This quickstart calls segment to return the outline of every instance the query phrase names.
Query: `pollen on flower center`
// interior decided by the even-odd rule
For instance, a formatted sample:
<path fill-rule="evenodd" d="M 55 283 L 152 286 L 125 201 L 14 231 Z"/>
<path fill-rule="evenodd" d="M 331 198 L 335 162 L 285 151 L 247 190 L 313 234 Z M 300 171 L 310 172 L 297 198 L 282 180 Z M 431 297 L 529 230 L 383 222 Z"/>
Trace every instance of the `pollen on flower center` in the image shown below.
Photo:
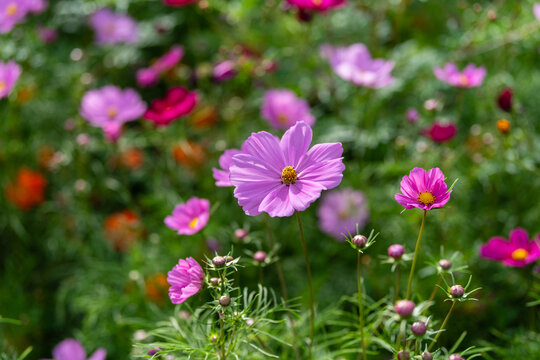
<path fill-rule="evenodd" d="M 293 166 L 286 166 L 282 171 L 281 179 L 283 183 L 287 185 L 294 184 L 297 179 L 297 173 Z"/>
<path fill-rule="evenodd" d="M 319 6 L 322 4 L 322 0 L 312 0 L 314 5 Z"/>
<path fill-rule="evenodd" d="M 279 123 L 284 124 L 286 124 L 288 119 L 286 115 L 282 114 L 279 114 L 277 118 Z"/>
<path fill-rule="evenodd" d="M 114 118 L 118 113 L 118 111 L 116 107 L 114 106 L 109 106 L 111 107 L 107 108 L 107 116 L 110 118 Z"/>
<path fill-rule="evenodd" d="M 189 226 L 189 227 L 193 229 L 194 228 L 195 228 L 198 223 L 199 219 L 196 217 L 190 221 Z"/>
<path fill-rule="evenodd" d="M 16 3 L 12 2 L 6 8 L 5 12 L 8 16 L 12 16 L 16 14 L 18 10 L 18 7 Z"/>
<path fill-rule="evenodd" d="M 522 248 L 519 248 L 512 252 L 511 256 L 513 260 L 519 261 L 524 260 L 526 259 L 529 254 L 528 251 Z"/>
<path fill-rule="evenodd" d="M 468 86 L 469 82 L 469 80 L 467 76 L 463 74 L 462 73 L 459 77 L 459 82 L 461 86 Z"/>
<path fill-rule="evenodd" d="M 5 82 L 1 81 L 0 82 L 0 91 L 3 91 L 6 87 L 6 86 Z"/>
<path fill-rule="evenodd" d="M 417 197 L 418 201 L 425 205 L 429 205 L 433 204 L 435 199 L 431 191 L 427 191 L 425 192 L 421 192 L 419 196 Z"/>

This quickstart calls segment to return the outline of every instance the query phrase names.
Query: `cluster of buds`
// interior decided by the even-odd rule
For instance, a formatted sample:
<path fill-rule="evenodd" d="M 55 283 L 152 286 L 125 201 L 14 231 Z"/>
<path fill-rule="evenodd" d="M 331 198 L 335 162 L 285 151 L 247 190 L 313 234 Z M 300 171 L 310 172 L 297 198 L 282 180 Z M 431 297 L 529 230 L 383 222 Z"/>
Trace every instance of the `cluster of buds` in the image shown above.
<path fill-rule="evenodd" d="M 225 256 L 216 255 L 211 260 L 207 259 L 207 269 L 216 273 L 216 276 L 209 277 L 207 281 L 208 285 L 212 292 L 215 300 L 214 302 L 217 307 L 218 313 L 222 316 L 225 309 L 230 307 L 234 300 L 229 295 L 231 289 L 229 281 L 227 277 L 229 271 L 237 271 L 237 264 L 241 258 L 234 258 L 229 254 Z"/>
<path fill-rule="evenodd" d="M 459 284 L 455 284 L 455 280 L 453 274 L 450 274 L 452 278 L 452 285 L 450 285 L 444 280 L 446 284 L 447 288 L 445 291 L 447 294 L 448 299 L 445 300 L 450 301 L 457 301 L 461 302 L 468 301 L 476 301 L 478 300 L 469 296 L 481 288 L 477 288 L 470 291 L 467 291 L 471 283 L 472 277 L 470 277 L 465 287 Z"/>

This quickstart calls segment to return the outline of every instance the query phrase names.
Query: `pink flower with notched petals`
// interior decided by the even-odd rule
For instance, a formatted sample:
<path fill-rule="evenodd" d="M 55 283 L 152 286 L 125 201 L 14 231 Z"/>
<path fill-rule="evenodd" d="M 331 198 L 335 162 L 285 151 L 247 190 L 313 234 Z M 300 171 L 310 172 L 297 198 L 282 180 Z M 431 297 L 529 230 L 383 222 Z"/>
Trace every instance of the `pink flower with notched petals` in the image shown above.
<path fill-rule="evenodd" d="M 202 287 L 204 278 L 204 273 L 200 265 L 191 257 L 184 259 L 179 259 L 178 264 L 174 266 L 172 270 L 168 272 L 167 281 L 170 285 L 169 292 L 169 296 L 173 304 L 180 304 L 187 300 L 187 299 L 200 291 Z"/>
<path fill-rule="evenodd" d="M 128 15 L 116 13 L 107 8 L 103 8 L 94 12 L 90 17 L 89 22 L 95 32 L 95 39 L 98 44 L 103 45 L 123 43 L 132 44 L 138 42 L 138 35 L 137 22 Z"/>
<path fill-rule="evenodd" d="M 442 207 L 449 201 L 452 190 L 448 191 L 444 175 L 439 168 L 434 168 L 427 171 L 421 168 L 415 168 L 410 171 L 409 176 L 404 176 L 401 182 L 401 194 L 395 194 L 395 200 L 407 209 L 418 208 L 425 210 L 429 210 Z"/>
<path fill-rule="evenodd" d="M 22 22 L 29 11 L 29 1 L 25 0 L 2 0 L 0 3 L 0 34 L 10 32 L 16 24 Z"/>
<path fill-rule="evenodd" d="M 185 203 L 180 204 L 175 207 L 171 216 L 166 217 L 164 221 L 165 225 L 170 228 L 177 231 L 179 235 L 192 235 L 203 229 L 206 225 L 209 219 L 210 202 L 205 199 L 200 199 L 196 197 L 192 197 Z"/>
<path fill-rule="evenodd" d="M 105 349 L 101 348 L 97 349 L 88 359 L 84 348 L 80 342 L 75 339 L 68 338 L 57 344 L 53 350 L 53 356 L 54 360 L 104 360 L 107 353 Z"/>
<path fill-rule="evenodd" d="M 286 131 L 281 140 L 268 132 L 262 131 L 251 135 L 244 143 L 242 153 L 233 156 L 230 171 L 230 181 L 235 186 L 234 195 L 247 215 L 254 216 L 264 212 L 273 217 L 291 216 L 296 211 L 303 211 L 320 196 L 322 191 L 336 187 L 340 184 L 345 167 L 342 160 L 343 148 L 341 143 L 328 143 L 318 144 L 309 149 L 312 139 L 312 129 L 305 122 L 298 122 Z"/>
<path fill-rule="evenodd" d="M 159 126 L 164 126 L 168 125 L 173 121 L 181 117 L 190 113 L 194 109 L 197 104 L 197 93 L 188 91 L 188 90 L 182 87 L 173 87 L 167 91 L 165 98 L 153 100 L 149 109 L 145 112 L 144 117 Z"/>
<path fill-rule="evenodd" d="M 289 4 L 296 7 L 301 10 L 327 11 L 332 8 L 342 7 L 346 4 L 346 0 L 286 0 Z"/>
<path fill-rule="evenodd" d="M 6 63 L 0 62 L 0 99 L 6 97 L 10 94 L 14 87 L 22 71 L 20 66 L 14 61 L 10 61 Z"/>
<path fill-rule="evenodd" d="M 140 117 L 146 111 L 146 105 L 142 100 L 138 93 L 131 89 L 127 89 L 123 90 L 115 86 L 110 85 L 96 90 L 91 90 L 85 93 L 81 101 L 80 114 L 92 125 L 103 129 L 107 138 L 111 141 L 115 141 L 120 137 L 122 125 L 126 122 L 133 121 Z"/>
<path fill-rule="evenodd" d="M 213 176 L 216 181 L 216 186 L 221 187 L 229 187 L 233 186 L 231 182 L 229 177 L 230 173 L 229 169 L 232 164 L 232 160 L 233 156 L 241 153 L 243 151 L 236 149 L 229 149 L 224 151 L 224 153 L 220 156 L 219 160 L 219 164 L 222 169 L 212 168 Z"/>
<path fill-rule="evenodd" d="M 315 123 L 315 119 L 311 113 L 307 101 L 301 98 L 297 97 L 295 93 L 289 90 L 270 90 L 265 93 L 260 115 L 271 124 L 276 129 L 287 129 L 296 123 L 302 121 L 311 126 Z"/>
<path fill-rule="evenodd" d="M 423 130 L 423 134 L 428 137 L 432 139 L 434 142 L 441 143 L 451 140 L 455 136 L 457 132 L 457 126 L 453 123 L 448 123 L 434 122 L 430 127 Z"/>
<path fill-rule="evenodd" d="M 435 76 L 440 80 L 453 86 L 463 88 L 469 88 L 481 86 L 486 73 L 485 67 L 477 67 L 473 64 L 467 65 L 461 73 L 454 63 L 448 63 L 442 68 L 435 68 L 434 71 Z"/>
<path fill-rule="evenodd" d="M 493 237 L 485 244 L 480 249 L 480 256 L 492 260 L 502 262 L 504 265 L 514 267 L 523 267 L 535 261 L 540 258 L 540 234 L 530 240 L 527 231 L 521 228 L 518 228 L 511 231 L 508 240 L 502 237 Z"/>
<path fill-rule="evenodd" d="M 357 85 L 377 89 L 389 86 L 393 83 L 394 79 L 391 75 L 394 66 L 394 62 L 381 59 L 373 59 L 365 44 L 358 43 L 347 47 L 333 47 L 330 45 L 325 45 L 321 46 L 320 53 L 322 57 L 328 60 L 335 73 L 343 79 Z"/>

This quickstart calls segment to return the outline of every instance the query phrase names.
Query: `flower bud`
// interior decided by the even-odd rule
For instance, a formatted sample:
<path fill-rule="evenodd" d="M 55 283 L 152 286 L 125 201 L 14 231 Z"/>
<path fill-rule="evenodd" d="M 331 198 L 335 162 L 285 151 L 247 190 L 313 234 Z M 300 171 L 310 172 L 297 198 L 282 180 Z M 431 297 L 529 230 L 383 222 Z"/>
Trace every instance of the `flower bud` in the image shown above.
<path fill-rule="evenodd" d="M 422 358 L 422 360 L 431 360 L 433 359 L 433 355 L 430 352 L 426 351 L 424 352 L 423 352 L 421 356 Z"/>
<path fill-rule="evenodd" d="M 219 284 L 220 283 L 220 279 L 216 277 L 211 277 L 209 281 L 211 285 L 215 286 Z"/>
<path fill-rule="evenodd" d="M 451 268 L 452 264 L 449 260 L 445 259 L 440 259 L 442 260 L 439 260 L 438 264 L 441 268 L 445 270 L 449 270 Z"/>
<path fill-rule="evenodd" d="M 365 236 L 361 235 L 355 235 L 352 240 L 352 242 L 356 247 L 361 248 L 365 247 L 367 243 L 367 239 Z"/>
<path fill-rule="evenodd" d="M 230 297 L 228 295 L 224 295 L 219 298 L 219 304 L 224 307 L 226 307 L 230 305 L 231 301 Z"/>
<path fill-rule="evenodd" d="M 153 356 L 158 353 L 159 350 L 163 350 L 162 349 L 161 347 L 157 347 L 157 348 L 150 349 L 148 352 L 149 357 L 150 356 Z"/>
<path fill-rule="evenodd" d="M 244 229 L 237 229 L 234 231 L 234 235 L 237 239 L 241 240 L 245 238 L 248 234 L 248 231 Z"/>
<path fill-rule="evenodd" d="M 403 246 L 399 244 L 394 244 L 388 247 L 388 255 L 396 260 L 400 260 L 403 255 L 405 251 Z"/>
<path fill-rule="evenodd" d="M 225 265 L 226 261 L 226 259 L 224 257 L 220 256 L 215 256 L 212 260 L 213 265 L 217 267 L 221 267 L 221 266 Z"/>
<path fill-rule="evenodd" d="M 502 89 L 497 98 L 497 103 L 500 109 L 507 112 L 511 112 L 512 108 L 513 100 L 513 90 L 510 88 L 505 88 L 503 89 Z"/>
<path fill-rule="evenodd" d="M 449 356 L 448 360 L 466 360 L 463 357 L 458 354 L 453 354 Z"/>
<path fill-rule="evenodd" d="M 235 259 L 231 256 L 226 256 L 225 258 L 226 262 L 230 262 L 234 260 Z"/>
<path fill-rule="evenodd" d="M 218 336 L 216 334 L 212 334 L 209 339 L 211 339 L 209 340 L 213 343 L 216 343 L 218 339 Z"/>
<path fill-rule="evenodd" d="M 421 321 L 417 321 L 419 322 L 414 322 L 411 326 L 411 330 L 414 335 L 419 336 L 423 336 L 426 332 L 427 328 L 425 323 Z"/>
<path fill-rule="evenodd" d="M 266 252 L 262 251 L 258 251 L 254 254 L 253 259 L 256 261 L 261 263 L 264 262 L 267 256 Z"/>
<path fill-rule="evenodd" d="M 415 303 L 409 300 L 401 300 L 397 301 L 394 307 L 396 313 L 402 317 L 410 317 L 413 312 L 415 308 Z"/>
<path fill-rule="evenodd" d="M 410 355 L 408 351 L 404 350 L 402 350 L 398 352 L 397 356 L 398 360 L 408 360 L 410 359 Z"/>
<path fill-rule="evenodd" d="M 464 295 L 465 291 L 465 289 L 460 285 L 453 285 L 450 289 L 450 291 L 451 295 L 455 298 L 460 298 Z"/>
<path fill-rule="evenodd" d="M 508 120 L 504 119 L 501 119 L 497 121 L 496 126 L 500 134 L 507 134 L 510 132 L 511 126 L 510 122 Z"/>

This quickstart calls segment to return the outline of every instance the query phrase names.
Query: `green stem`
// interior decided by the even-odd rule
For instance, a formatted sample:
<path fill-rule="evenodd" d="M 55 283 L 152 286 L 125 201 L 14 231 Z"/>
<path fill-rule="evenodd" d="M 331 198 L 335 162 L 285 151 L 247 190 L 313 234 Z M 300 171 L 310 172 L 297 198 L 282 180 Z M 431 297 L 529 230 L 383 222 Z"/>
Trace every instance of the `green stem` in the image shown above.
<path fill-rule="evenodd" d="M 439 338 L 447 323 L 453 310 L 456 303 L 455 301 L 454 301 L 441 326 L 435 337 L 431 343 L 428 349 L 428 351 L 430 351 L 437 340 Z"/>
<path fill-rule="evenodd" d="M 364 333 L 363 305 L 362 294 L 362 287 L 361 264 L 361 253 L 359 250 L 357 253 L 357 271 L 358 293 L 358 301 L 359 313 L 360 333 L 362 348 L 362 358 L 365 360 L 367 359 L 366 351 L 366 347 Z"/>
<path fill-rule="evenodd" d="M 279 261 L 279 257 L 276 253 L 276 255 L 278 258 L 275 263 L 278 277 L 280 284 L 282 295 L 285 301 L 288 301 L 288 294 L 283 273 L 281 266 L 280 259 Z M 275 243 L 273 235 L 270 227 L 268 214 L 265 213 L 264 219 L 265 221 L 265 225 L 267 233 L 271 248 L 274 249 L 275 247 Z"/>
<path fill-rule="evenodd" d="M 438 287 L 441 283 L 442 279 L 442 275 L 440 275 L 440 276 L 437 283 L 434 288 L 432 292 L 428 301 L 429 302 L 433 301 L 437 292 L 438 288 Z"/>
<path fill-rule="evenodd" d="M 395 287 L 394 298 L 393 303 L 396 303 L 399 295 L 400 282 L 401 272 L 401 268 L 399 263 L 397 264 L 396 275 L 396 283 Z"/>
<path fill-rule="evenodd" d="M 428 210 L 424 210 L 422 221 L 418 237 L 416 244 L 413 260 L 409 276 L 408 285 L 406 295 L 406 299 L 409 299 L 411 290 L 412 282 L 414 271 L 415 268 L 418 255 L 420 242 L 421 240 L 425 222 L 427 211 Z"/>
<path fill-rule="evenodd" d="M 308 282 L 310 301 L 310 316 L 311 320 L 310 333 L 310 342 L 308 348 L 308 359 L 311 359 L 312 355 L 312 348 L 314 337 L 314 316 L 315 318 L 314 306 L 313 291 L 310 264 L 307 246 L 305 241 L 303 229 L 299 213 L 298 211 L 295 212 L 299 229 L 300 237 L 304 253 Z"/>

